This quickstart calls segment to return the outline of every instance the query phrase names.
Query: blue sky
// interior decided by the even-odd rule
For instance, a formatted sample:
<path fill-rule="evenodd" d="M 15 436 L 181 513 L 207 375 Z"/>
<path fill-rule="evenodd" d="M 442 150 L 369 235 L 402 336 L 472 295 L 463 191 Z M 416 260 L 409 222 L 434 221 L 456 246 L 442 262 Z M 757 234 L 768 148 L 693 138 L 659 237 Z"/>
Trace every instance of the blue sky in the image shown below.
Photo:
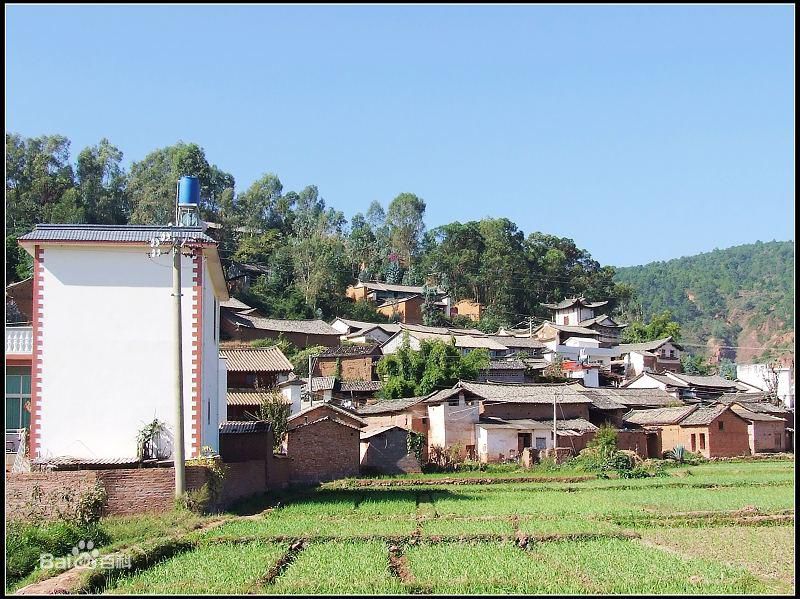
<path fill-rule="evenodd" d="M 6 6 L 6 128 L 25 136 L 60 133 L 72 140 L 73 155 L 105 136 L 125 153 L 126 164 L 177 140 L 200 143 L 210 161 L 234 175 L 240 192 L 266 171 L 277 173 L 287 191 L 316 183 L 327 202 L 350 217 L 376 199 L 385 205 L 400 192 L 413 192 L 427 201 L 427 226 L 505 215 L 527 233 L 538 230 L 571 238 L 603 264 L 622 266 L 672 258 L 759 240 L 794 239 L 794 8 L 790 6 L 240 6 Z"/>

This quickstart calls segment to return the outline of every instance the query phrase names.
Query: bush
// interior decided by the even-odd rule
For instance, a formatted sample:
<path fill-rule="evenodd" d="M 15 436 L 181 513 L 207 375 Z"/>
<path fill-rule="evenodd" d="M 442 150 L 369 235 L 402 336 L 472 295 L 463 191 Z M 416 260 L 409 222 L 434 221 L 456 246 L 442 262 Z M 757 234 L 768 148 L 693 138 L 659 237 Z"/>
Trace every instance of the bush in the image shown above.
<path fill-rule="evenodd" d="M 6 575 L 9 582 L 16 581 L 29 573 L 38 565 L 41 554 L 49 553 L 56 557 L 67 556 L 81 540 L 93 542 L 96 547 L 109 542 L 109 535 L 98 523 L 84 524 L 62 520 L 44 523 L 31 523 L 20 521 L 12 521 L 7 524 L 6 541 Z"/>

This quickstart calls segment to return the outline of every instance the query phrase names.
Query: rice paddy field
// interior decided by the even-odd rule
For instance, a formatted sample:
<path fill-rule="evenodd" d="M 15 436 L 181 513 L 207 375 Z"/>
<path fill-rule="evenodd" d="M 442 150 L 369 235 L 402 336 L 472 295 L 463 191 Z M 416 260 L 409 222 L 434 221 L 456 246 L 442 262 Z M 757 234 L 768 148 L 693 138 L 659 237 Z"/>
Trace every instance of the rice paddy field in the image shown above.
<path fill-rule="evenodd" d="M 592 480 L 577 482 L 546 482 L 369 486 L 341 483 L 266 497 L 249 515 L 229 517 L 216 526 L 190 532 L 181 538 L 192 541 L 181 550 L 137 571 L 108 577 L 101 591 L 110 594 L 454 594 L 794 594 L 794 461 L 754 461 L 708 464 L 672 470 L 667 478 Z"/>

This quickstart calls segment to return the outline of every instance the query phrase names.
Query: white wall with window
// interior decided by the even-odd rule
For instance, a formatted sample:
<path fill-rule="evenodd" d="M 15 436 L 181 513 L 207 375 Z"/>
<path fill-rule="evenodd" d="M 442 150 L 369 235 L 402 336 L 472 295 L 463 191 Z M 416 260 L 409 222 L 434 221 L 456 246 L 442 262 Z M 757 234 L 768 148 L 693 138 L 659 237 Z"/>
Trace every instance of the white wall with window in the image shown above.
<path fill-rule="evenodd" d="M 30 367 L 9 366 L 6 370 L 5 402 L 6 412 L 6 431 L 27 428 L 30 422 L 29 404 L 31 396 L 31 372 Z"/>

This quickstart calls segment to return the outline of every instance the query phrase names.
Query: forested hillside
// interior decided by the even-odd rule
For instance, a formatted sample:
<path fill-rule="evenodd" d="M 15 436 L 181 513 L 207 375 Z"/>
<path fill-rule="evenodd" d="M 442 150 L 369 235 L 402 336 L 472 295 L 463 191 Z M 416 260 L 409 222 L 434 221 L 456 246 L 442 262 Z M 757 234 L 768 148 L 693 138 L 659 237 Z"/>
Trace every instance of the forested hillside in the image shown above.
<path fill-rule="evenodd" d="M 38 223 L 168 224 L 180 175 L 196 175 L 201 181 L 201 209 L 204 219 L 222 225 L 212 233 L 219 238 L 222 259 L 263 266 L 265 271 L 244 299 L 272 317 L 289 318 L 349 316 L 364 320 L 378 320 L 373 308 L 344 299 L 345 287 L 357 279 L 445 287 L 456 299 L 471 298 L 486 305 L 485 318 L 477 325 L 486 330 L 516 324 L 528 316 L 548 317 L 540 302 L 556 302 L 571 294 L 610 300 L 629 298 L 629 289 L 614 283 L 614 268 L 601 265 L 570 239 L 537 232 L 524 233 L 508 218 L 490 218 L 469 222 L 454 222 L 428 231 L 425 224 L 426 200 L 408 192 L 374 202 L 349 218 L 328 204 L 316 186 L 309 185 L 299 191 L 285 190 L 278 176 L 268 171 L 245 190 L 238 190 L 234 176 L 209 161 L 200 145 L 181 142 L 152 152 L 123 169 L 122 151 L 106 139 L 71 156 L 69 139 L 57 135 L 32 138 L 6 134 L 7 280 L 11 282 L 30 274 L 30 258 L 17 247 L 16 239 Z M 427 324 L 438 324 L 439 312 L 424 309 Z"/>
<path fill-rule="evenodd" d="M 759 242 L 668 261 L 617 269 L 616 282 L 632 285 L 635 290 L 638 302 L 645 319 L 668 308 L 680 324 L 684 342 L 704 344 L 711 350 L 723 345 L 740 347 L 732 358 L 744 362 L 756 358 L 776 357 L 789 351 L 794 341 L 794 241 L 772 241 L 765 243 Z M 775 347 L 773 351 L 765 353 L 762 347 Z"/>

